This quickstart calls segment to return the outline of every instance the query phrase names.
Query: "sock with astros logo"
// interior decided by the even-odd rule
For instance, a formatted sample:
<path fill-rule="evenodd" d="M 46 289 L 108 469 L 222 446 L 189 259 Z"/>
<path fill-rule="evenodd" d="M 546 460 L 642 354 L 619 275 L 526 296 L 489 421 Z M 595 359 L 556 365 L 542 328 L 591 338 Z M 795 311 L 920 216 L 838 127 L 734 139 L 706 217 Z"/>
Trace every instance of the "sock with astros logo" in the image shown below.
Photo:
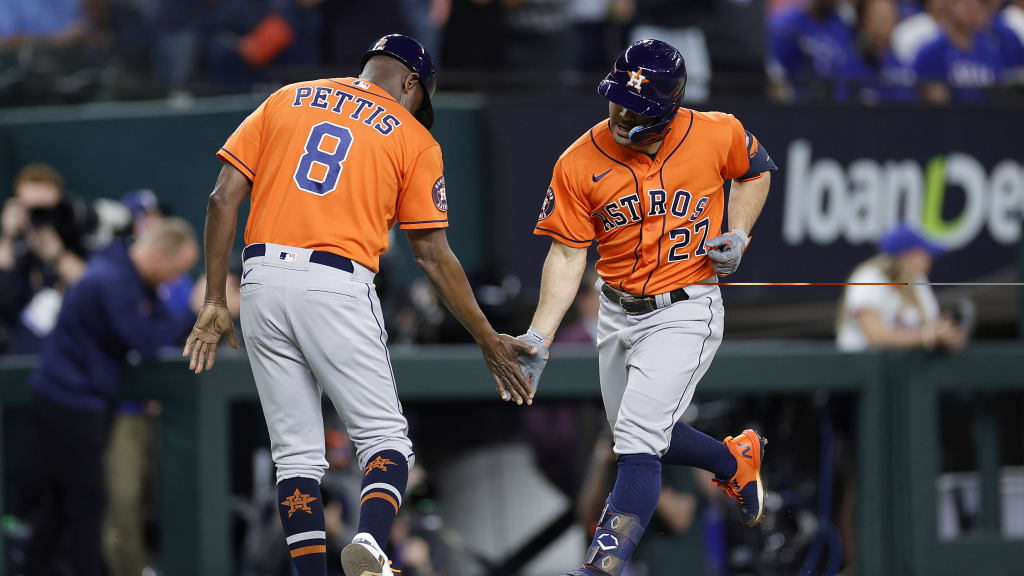
<path fill-rule="evenodd" d="M 360 516 L 358 526 L 358 532 L 371 534 L 381 548 L 385 549 L 391 526 L 400 508 L 408 480 L 408 461 L 400 452 L 393 450 L 384 450 L 371 457 L 365 469 L 362 483 Z"/>
<path fill-rule="evenodd" d="M 325 518 L 319 482 L 314 479 L 302 477 L 294 477 L 281 480 L 278 484 L 278 508 L 286 537 L 286 541 L 298 576 L 327 576 Z"/>

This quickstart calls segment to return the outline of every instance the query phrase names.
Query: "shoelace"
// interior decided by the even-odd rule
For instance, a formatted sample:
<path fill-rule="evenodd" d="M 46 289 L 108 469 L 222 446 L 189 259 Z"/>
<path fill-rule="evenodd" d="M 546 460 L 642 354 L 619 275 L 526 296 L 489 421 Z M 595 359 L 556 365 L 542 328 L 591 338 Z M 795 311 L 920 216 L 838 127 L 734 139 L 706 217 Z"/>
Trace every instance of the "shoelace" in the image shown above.
<path fill-rule="evenodd" d="M 391 567 L 391 571 L 395 574 L 401 574 L 402 572 L 401 570 L 393 568 L 393 562 L 389 558 L 388 563 L 389 567 Z"/>
<path fill-rule="evenodd" d="M 721 481 L 714 477 L 710 480 L 712 484 L 723 489 L 729 497 L 738 501 L 741 505 L 744 504 L 744 499 L 740 491 L 734 486 L 732 481 Z"/>

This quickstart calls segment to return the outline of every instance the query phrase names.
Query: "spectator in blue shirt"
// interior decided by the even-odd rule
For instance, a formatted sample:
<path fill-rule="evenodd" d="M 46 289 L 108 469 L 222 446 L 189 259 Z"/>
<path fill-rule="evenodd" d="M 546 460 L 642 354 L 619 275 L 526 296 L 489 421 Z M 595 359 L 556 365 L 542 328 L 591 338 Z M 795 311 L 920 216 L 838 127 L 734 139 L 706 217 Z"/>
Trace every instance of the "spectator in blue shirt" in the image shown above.
<path fill-rule="evenodd" d="M 912 15 L 904 17 L 894 29 L 892 41 L 893 49 L 898 59 L 909 66 L 913 64 L 914 60 L 922 47 L 937 37 L 941 31 L 940 23 L 946 18 L 947 0 L 923 0 L 922 10 Z"/>
<path fill-rule="evenodd" d="M 794 95 L 800 98 L 830 96 L 843 101 L 850 95 L 845 80 L 862 65 L 858 57 L 852 29 L 841 17 L 837 10 L 837 0 L 813 0 L 806 8 L 800 8 L 782 14 L 771 23 L 770 34 L 773 52 L 772 75 L 786 83 Z"/>
<path fill-rule="evenodd" d="M 939 37 L 925 45 L 915 59 L 913 67 L 921 86 L 922 97 L 932 104 L 944 104 L 952 101 L 976 103 L 986 101 L 990 89 L 998 85 L 1002 77 L 1004 64 L 997 39 L 986 30 L 988 15 L 982 0 L 949 0 L 948 18 Z"/>
<path fill-rule="evenodd" d="M 33 459 L 37 471 L 34 485 L 38 498 L 33 519 L 33 534 L 27 550 L 27 576 L 49 575 L 58 550 L 65 552 L 76 576 L 103 576 L 104 570 L 101 555 L 101 523 L 104 507 L 103 456 L 110 426 L 113 398 L 132 350 L 143 359 L 155 357 L 160 348 L 180 344 L 195 320 L 194 314 L 175 316 L 165 311 L 155 288 L 192 268 L 198 259 L 198 244 L 192 228 L 182 220 L 170 218 L 148 228 L 132 246 L 117 240 L 105 251 L 91 258 L 80 281 L 67 292 L 55 328 L 44 344 L 39 366 L 31 378 L 36 447 Z"/>
<path fill-rule="evenodd" d="M 990 33 L 995 37 L 1003 63 L 1004 74 L 1008 74 L 1013 71 L 1019 74 L 1024 68 L 1024 40 L 1014 29 L 1008 20 L 1009 8 L 1005 11 L 998 12 L 992 16 Z"/>
<path fill-rule="evenodd" d="M 1006 79 L 1008 84 L 1019 85 L 1024 85 L 1024 0 L 1014 0 L 996 15 L 994 25 L 1001 37 L 1007 62 Z"/>
<path fill-rule="evenodd" d="M 58 44 L 67 44 L 83 38 L 90 30 L 90 16 L 99 11 L 99 0 L 2 0 L 0 4 L 0 45 L 17 45 L 26 41 L 41 40 Z"/>
<path fill-rule="evenodd" d="M 891 102 L 908 102 L 916 98 L 914 73 L 912 69 L 897 58 L 892 47 L 892 38 L 895 27 L 899 20 L 899 10 L 894 0 L 867 0 L 862 6 L 860 40 L 864 70 L 860 79 L 859 99 L 864 103 Z"/>

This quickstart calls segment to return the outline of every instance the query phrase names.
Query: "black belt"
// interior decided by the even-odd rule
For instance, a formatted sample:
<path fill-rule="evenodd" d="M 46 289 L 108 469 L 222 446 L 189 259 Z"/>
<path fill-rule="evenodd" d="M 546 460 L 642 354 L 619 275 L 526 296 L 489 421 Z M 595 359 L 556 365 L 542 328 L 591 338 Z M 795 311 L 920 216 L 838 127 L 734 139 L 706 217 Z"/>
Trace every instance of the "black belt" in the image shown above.
<path fill-rule="evenodd" d="M 652 312 L 658 308 L 655 297 L 653 296 L 637 296 L 617 290 L 605 282 L 601 288 L 603 294 L 613 302 L 619 305 L 627 315 L 640 315 Z M 690 298 L 683 288 L 679 288 L 668 293 L 669 295 L 670 303 L 688 300 Z"/>
<path fill-rule="evenodd" d="M 310 256 L 309 260 L 310 262 L 335 268 L 347 272 L 352 273 L 354 270 L 353 262 L 348 258 L 339 255 L 324 251 L 314 250 Z M 246 246 L 243 251 L 242 256 L 243 261 L 256 257 L 261 257 L 266 255 L 266 245 L 262 243 L 257 243 Z"/>

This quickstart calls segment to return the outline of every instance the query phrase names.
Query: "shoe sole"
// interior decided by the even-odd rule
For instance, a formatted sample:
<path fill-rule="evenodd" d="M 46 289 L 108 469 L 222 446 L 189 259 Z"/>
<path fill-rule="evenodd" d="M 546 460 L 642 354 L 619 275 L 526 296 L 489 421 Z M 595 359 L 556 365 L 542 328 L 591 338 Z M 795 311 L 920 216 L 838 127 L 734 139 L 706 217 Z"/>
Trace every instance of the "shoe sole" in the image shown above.
<path fill-rule="evenodd" d="M 753 527 L 759 524 L 763 517 L 764 509 L 764 491 L 760 473 L 761 466 L 763 466 L 763 460 L 765 452 L 765 448 L 768 442 L 766 438 L 757 435 L 761 448 L 761 455 L 757 472 L 755 474 L 755 478 L 757 489 L 759 507 L 757 516 L 751 521 L 744 524 L 749 527 Z"/>
<path fill-rule="evenodd" d="M 359 544 L 352 543 L 346 546 L 341 553 L 341 562 L 345 576 L 382 576 L 383 572 L 379 561 L 370 550 Z"/>

